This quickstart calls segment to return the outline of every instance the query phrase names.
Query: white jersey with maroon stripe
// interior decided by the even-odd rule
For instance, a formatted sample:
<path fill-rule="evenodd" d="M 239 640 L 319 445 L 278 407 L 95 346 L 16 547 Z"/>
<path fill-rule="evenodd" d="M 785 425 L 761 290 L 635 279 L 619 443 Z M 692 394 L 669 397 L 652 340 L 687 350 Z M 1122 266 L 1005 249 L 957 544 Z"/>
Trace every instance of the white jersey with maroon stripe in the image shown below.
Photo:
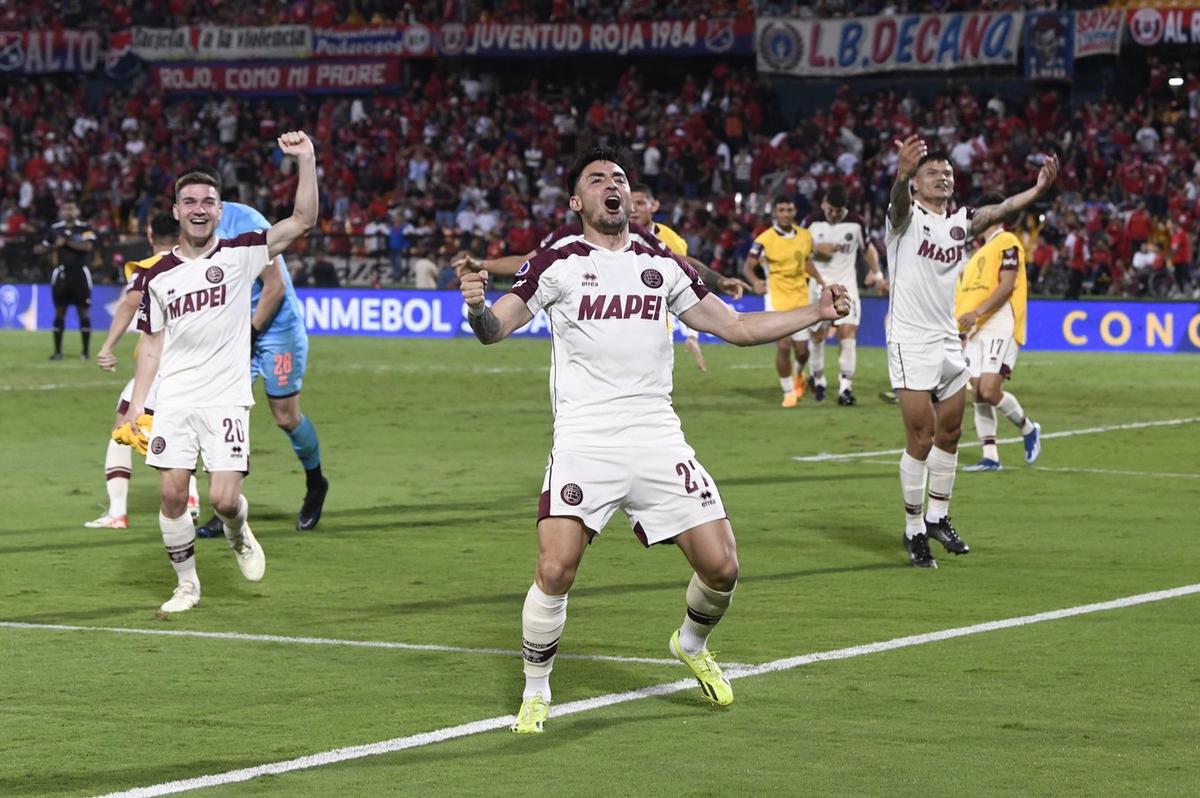
<path fill-rule="evenodd" d="M 164 332 L 165 337 L 158 373 L 156 409 L 253 405 L 250 374 L 251 286 L 270 261 L 264 230 L 217 242 L 212 249 L 195 260 L 183 260 L 176 247 L 149 269 L 139 271 L 134 288 L 143 292 L 138 315 L 138 328 L 144 332 Z"/>
<path fill-rule="evenodd" d="M 539 244 L 537 251 L 539 253 L 549 248 L 562 246 L 577 241 L 583 240 L 583 230 L 581 224 L 577 222 L 572 222 L 560 226 L 546 235 Z M 630 222 L 628 227 L 631 240 L 652 249 L 666 249 L 665 245 L 651 232 L 635 223 Z"/>
<path fill-rule="evenodd" d="M 890 289 L 888 343 L 926 343 L 941 340 L 958 340 L 958 331 L 954 314 L 955 286 L 964 258 L 964 249 L 974 209 L 962 207 L 953 212 L 938 213 L 927 209 L 914 199 L 908 221 L 898 229 L 893 229 L 889 215 L 886 230 L 887 253 L 891 284 Z"/>
<path fill-rule="evenodd" d="M 814 249 L 820 244 L 832 244 L 835 251 L 829 260 L 821 261 L 814 257 L 812 262 L 827 284 L 837 283 L 845 286 L 856 297 L 858 293 L 857 267 L 858 255 L 866 244 L 865 222 L 856 213 L 848 213 L 837 223 L 828 222 L 823 213 L 816 213 L 805 219 L 803 226 L 808 229 L 813 239 Z"/>
<path fill-rule="evenodd" d="M 671 406 L 673 343 L 663 332 L 668 314 L 680 315 L 709 293 L 695 271 L 683 261 L 661 250 L 633 241 L 623 251 L 609 251 L 579 239 L 543 251 L 523 266 L 511 291 L 535 314 L 544 308 L 551 322 L 552 354 L 550 382 L 555 448 L 606 447 L 654 447 L 684 444 L 680 423 Z"/>

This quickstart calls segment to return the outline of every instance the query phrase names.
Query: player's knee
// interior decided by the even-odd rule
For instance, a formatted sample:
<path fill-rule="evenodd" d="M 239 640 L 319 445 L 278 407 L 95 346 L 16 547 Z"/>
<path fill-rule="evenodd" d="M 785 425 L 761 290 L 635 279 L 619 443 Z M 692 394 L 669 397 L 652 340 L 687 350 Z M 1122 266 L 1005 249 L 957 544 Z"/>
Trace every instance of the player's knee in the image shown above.
<path fill-rule="evenodd" d="M 1003 391 L 1001 385 L 988 382 L 981 382 L 976 393 L 978 398 L 994 406 L 999 404 L 1003 396 Z"/>
<path fill-rule="evenodd" d="M 168 518 L 178 518 L 187 511 L 187 488 L 179 489 L 171 486 L 163 485 L 161 499 L 161 513 Z"/>
<path fill-rule="evenodd" d="M 576 570 L 576 566 L 551 558 L 541 558 L 537 566 L 537 582 L 541 589 L 549 595 L 561 595 L 568 592 L 574 581 Z"/>
<path fill-rule="evenodd" d="M 704 584 L 717 591 L 726 592 L 733 590 L 737 583 L 739 572 L 739 566 L 736 556 L 731 556 L 715 566 L 706 570 L 700 577 Z"/>
<path fill-rule="evenodd" d="M 290 432 L 298 427 L 301 421 L 301 414 L 298 408 L 294 409 L 287 409 L 275 411 L 274 416 L 276 424 L 285 432 Z"/>
<path fill-rule="evenodd" d="M 236 516 L 240 508 L 240 490 L 227 490 L 211 489 L 209 496 L 209 501 L 215 512 L 224 517 Z"/>

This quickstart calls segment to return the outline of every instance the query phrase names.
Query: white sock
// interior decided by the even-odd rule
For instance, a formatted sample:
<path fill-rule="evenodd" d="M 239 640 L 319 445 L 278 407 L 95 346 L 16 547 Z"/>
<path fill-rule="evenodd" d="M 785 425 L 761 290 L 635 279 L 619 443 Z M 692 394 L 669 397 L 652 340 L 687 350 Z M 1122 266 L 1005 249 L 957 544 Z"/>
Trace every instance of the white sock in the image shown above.
<path fill-rule="evenodd" d="M 785 394 L 794 392 L 794 383 L 792 377 L 780 377 L 779 382 L 782 389 Z"/>
<path fill-rule="evenodd" d="M 567 594 L 552 596 L 545 593 L 535 583 L 528 591 L 522 613 L 522 650 L 526 683 L 523 700 L 539 692 L 548 703 L 551 699 L 549 680 L 560 637 L 565 626 L 568 598 Z"/>
<path fill-rule="evenodd" d="M 233 516 L 227 517 L 216 511 L 217 516 L 221 519 L 224 525 L 224 534 L 227 540 L 233 541 L 241 539 L 242 529 L 246 521 L 248 513 L 248 503 L 244 495 L 239 495 L 239 508 L 237 514 Z"/>
<path fill-rule="evenodd" d="M 1014 395 L 1005 391 L 1000 402 L 997 406 L 1001 413 L 1011 422 L 1020 429 L 1022 435 L 1030 434 L 1034 429 L 1033 424 L 1026 416 L 1022 407 Z"/>
<path fill-rule="evenodd" d="M 109 500 L 108 517 L 127 516 L 127 501 L 132 465 L 132 448 L 109 439 L 105 460 L 106 488 Z"/>
<path fill-rule="evenodd" d="M 178 518 L 170 519 L 160 512 L 159 519 L 163 542 L 179 582 L 191 581 L 199 589 L 199 582 L 196 570 L 195 557 L 195 532 L 190 515 L 186 512 Z"/>
<path fill-rule="evenodd" d="M 856 367 L 856 339 L 848 338 L 841 341 L 839 357 L 840 378 L 839 385 L 839 393 L 851 390 Z"/>
<path fill-rule="evenodd" d="M 932 523 L 940 520 L 948 515 L 950 499 L 955 479 L 957 462 L 957 451 L 952 454 L 933 446 L 926 461 L 929 469 L 928 507 L 925 519 Z"/>
<path fill-rule="evenodd" d="M 814 385 L 825 385 L 824 366 L 824 358 L 825 348 L 823 338 L 814 335 L 810 341 L 810 357 L 808 365 L 809 372 L 814 381 Z"/>
<path fill-rule="evenodd" d="M 996 443 L 996 435 L 997 423 L 994 406 L 984 401 L 975 401 L 974 406 L 974 420 L 977 433 L 983 449 L 983 458 L 999 462 L 998 449 Z"/>
<path fill-rule="evenodd" d="M 923 534 L 925 530 L 922 517 L 927 474 L 927 463 L 917 459 L 905 452 L 900 459 L 900 478 L 906 516 L 906 536 L 911 539 L 915 534 Z"/>
<path fill-rule="evenodd" d="M 718 591 L 704 584 L 694 572 L 686 592 L 686 610 L 683 622 L 679 630 L 679 643 L 684 652 L 693 657 L 706 648 L 707 640 L 716 624 L 721 620 L 731 603 L 733 591 Z"/>

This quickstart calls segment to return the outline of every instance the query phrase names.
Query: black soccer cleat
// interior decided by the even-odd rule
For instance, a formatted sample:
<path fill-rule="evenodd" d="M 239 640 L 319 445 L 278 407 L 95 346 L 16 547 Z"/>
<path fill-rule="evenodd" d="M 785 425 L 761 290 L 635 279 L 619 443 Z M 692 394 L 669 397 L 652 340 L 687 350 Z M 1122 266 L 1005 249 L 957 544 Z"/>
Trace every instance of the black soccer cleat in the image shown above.
<path fill-rule="evenodd" d="M 818 384 L 813 387 L 814 400 L 817 402 L 822 402 L 826 399 L 827 391 L 826 385 L 822 384 Z"/>
<path fill-rule="evenodd" d="M 319 488 L 315 489 L 309 489 L 306 493 L 296 524 L 296 530 L 307 531 L 314 529 L 318 524 L 322 513 L 324 503 L 329 487 L 329 483 L 327 479 L 322 478 Z"/>
<path fill-rule="evenodd" d="M 63 360 L 63 355 L 60 351 L 52 354 L 49 358 L 49 360 L 54 361 L 59 361 Z"/>
<path fill-rule="evenodd" d="M 957 555 L 967 554 L 970 550 L 969 545 L 961 539 L 951 524 L 949 516 L 945 516 L 936 523 L 925 522 L 928 536 L 936 539 L 944 546 L 947 551 Z"/>
<path fill-rule="evenodd" d="M 196 528 L 196 536 L 202 538 L 215 538 L 224 537 L 224 523 L 215 513 L 206 523 Z"/>
<path fill-rule="evenodd" d="M 925 534 L 919 533 L 911 538 L 904 536 L 904 544 L 912 565 L 919 568 L 938 568 L 937 563 L 930 550 L 928 536 Z"/>
<path fill-rule="evenodd" d="M 857 401 L 853 393 L 849 388 L 839 393 L 838 398 L 838 404 L 842 406 L 853 406 L 857 404 Z"/>

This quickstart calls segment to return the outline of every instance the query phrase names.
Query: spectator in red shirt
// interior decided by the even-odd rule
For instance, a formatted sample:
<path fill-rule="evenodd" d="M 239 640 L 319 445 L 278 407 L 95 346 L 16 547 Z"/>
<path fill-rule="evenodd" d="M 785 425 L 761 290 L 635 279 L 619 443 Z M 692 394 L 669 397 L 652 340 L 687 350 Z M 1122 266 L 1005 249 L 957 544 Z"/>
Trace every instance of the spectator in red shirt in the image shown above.
<path fill-rule="evenodd" d="M 1180 220 L 1170 219 L 1167 224 L 1170 235 L 1170 259 L 1174 272 L 1176 287 L 1181 292 L 1186 291 L 1193 283 L 1191 275 L 1193 256 L 1193 246 L 1191 236 Z"/>
<path fill-rule="evenodd" d="M 1145 201 L 1138 200 L 1137 205 L 1128 218 L 1126 225 L 1126 236 L 1128 240 L 1130 250 L 1135 253 L 1141 249 L 1141 245 L 1151 237 L 1153 230 L 1153 221 L 1150 214 L 1147 210 Z"/>

